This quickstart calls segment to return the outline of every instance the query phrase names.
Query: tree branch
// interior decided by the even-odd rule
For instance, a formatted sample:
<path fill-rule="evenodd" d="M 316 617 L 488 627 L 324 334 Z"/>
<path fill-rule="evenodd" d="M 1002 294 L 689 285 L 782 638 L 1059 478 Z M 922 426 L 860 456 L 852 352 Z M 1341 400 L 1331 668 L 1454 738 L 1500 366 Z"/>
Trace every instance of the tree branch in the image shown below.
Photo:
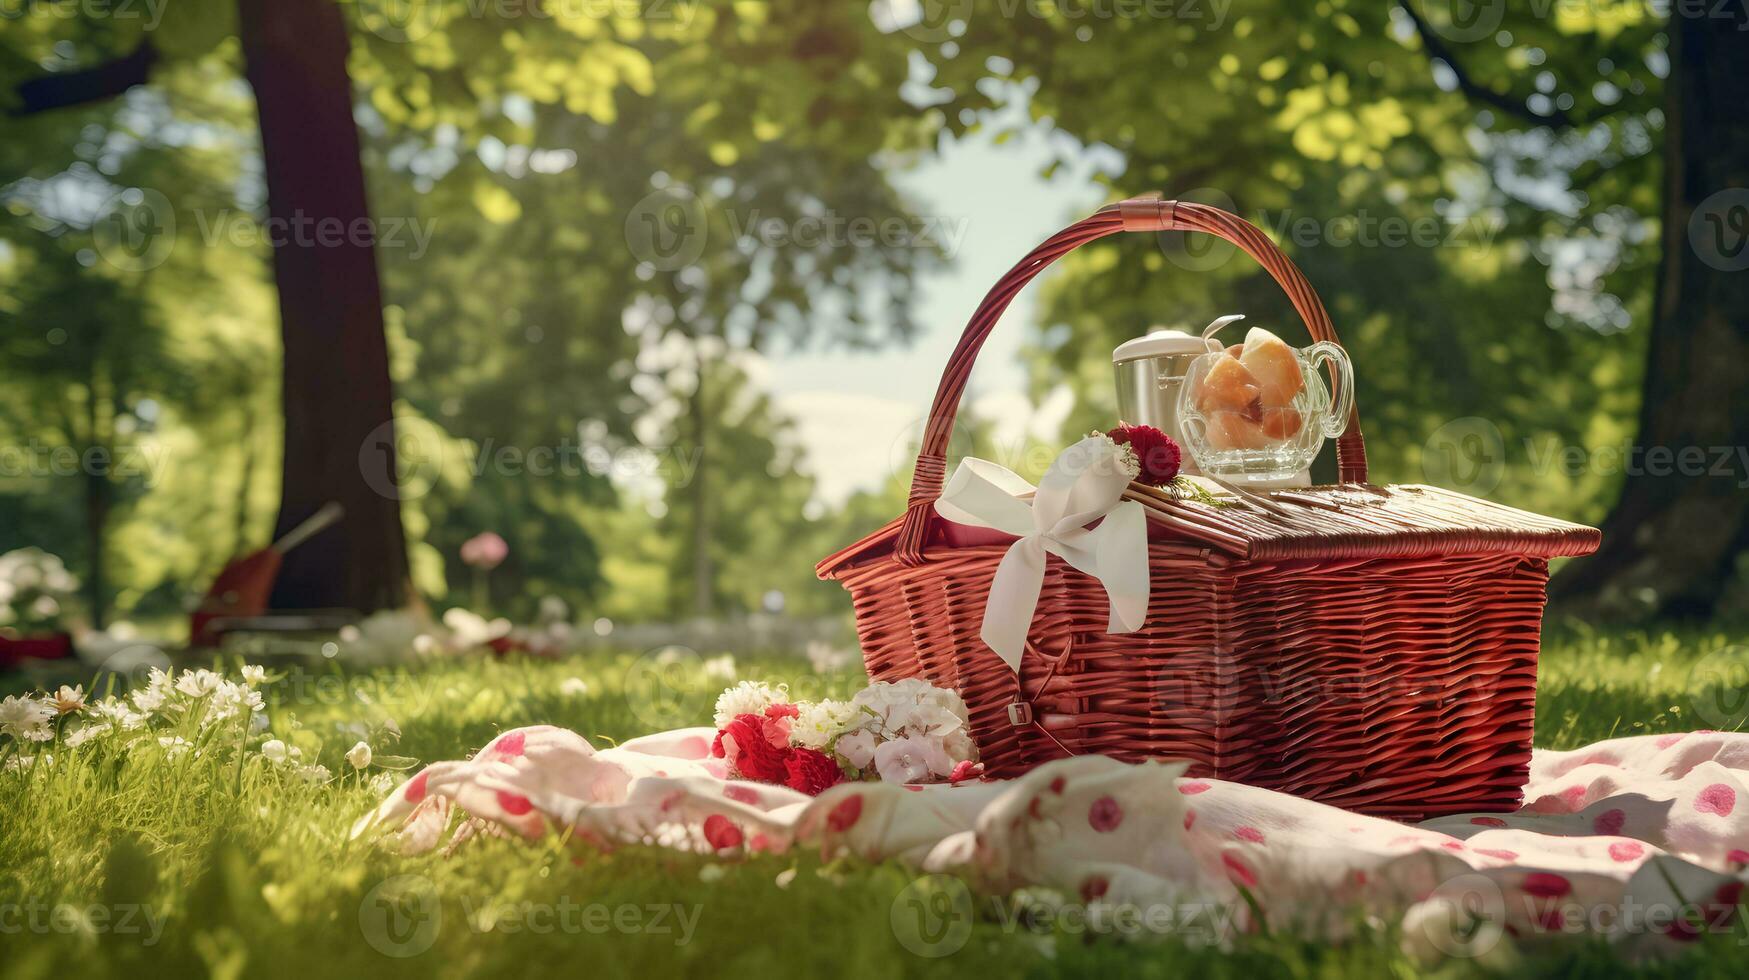
<path fill-rule="evenodd" d="M 1497 92 L 1474 81 L 1460 63 L 1444 40 L 1437 35 L 1414 9 L 1409 0 L 1397 0 L 1397 6 L 1408 16 L 1428 55 L 1446 64 L 1455 76 L 1459 90 L 1474 99 L 1534 125 L 1556 128 L 1570 128 L 1578 124 L 1563 110 L 1555 109 L 1545 114 L 1531 110 L 1525 102 L 1510 95 Z"/>
<path fill-rule="evenodd" d="M 134 86 L 147 82 L 151 71 L 160 57 L 155 46 L 148 40 L 140 43 L 132 52 L 119 58 L 85 69 L 47 75 L 20 83 L 16 87 L 19 103 L 10 110 L 10 115 L 17 117 L 105 100 L 121 94 Z"/>

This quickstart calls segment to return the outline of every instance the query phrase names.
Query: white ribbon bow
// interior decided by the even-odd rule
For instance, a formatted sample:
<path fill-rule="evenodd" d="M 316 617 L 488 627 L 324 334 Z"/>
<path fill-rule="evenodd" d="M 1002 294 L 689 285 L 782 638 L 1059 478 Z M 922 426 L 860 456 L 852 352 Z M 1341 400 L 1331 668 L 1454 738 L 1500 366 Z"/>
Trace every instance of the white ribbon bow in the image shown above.
<path fill-rule="evenodd" d="M 998 464 L 975 458 L 964 458 L 934 506 L 939 516 L 956 523 L 998 530 L 1021 538 L 1004 555 L 993 578 L 980 636 L 1017 673 L 1043 582 L 1047 552 L 1101 581 L 1110 601 L 1108 633 L 1129 633 L 1140 629 L 1146 619 L 1150 588 L 1145 512 L 1139 503 L 1120 499 L 1135 473 L 1111 440 L 1095 434 L 1068 448 L 1055 460 L 1036 489 L 1020 476 Z M 1030 503 L 1022 497 L 1033 492 Z"/>

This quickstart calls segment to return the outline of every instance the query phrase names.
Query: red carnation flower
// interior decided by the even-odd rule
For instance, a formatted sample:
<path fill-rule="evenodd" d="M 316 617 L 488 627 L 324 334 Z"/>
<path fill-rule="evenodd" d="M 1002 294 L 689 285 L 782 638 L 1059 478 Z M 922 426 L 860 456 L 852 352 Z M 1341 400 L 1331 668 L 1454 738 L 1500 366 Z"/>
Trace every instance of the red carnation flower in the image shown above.
<path fill-rule="evenodd" d="M 1165 486 L 1179 475 L 1183 452 L 1175 440 L 1155 427 L 1144 425 L 1121 425 L 1109 431 L 1108 436 L 1116 443 L 1129 446 L 1137 458 L 1140 468 L 1139 481 L 1155 486 Z"/>
<path fill-rule="evenodd" d="M 792 749 L 773 746 L 764 733 L 761 716 L 743 713 L 729 723 L 719 734 L 717 742 L 722 748 L 733 770 L 743 777 L 764 782 L 784 784 L 788 776 L 786 761 Z M 724 741 L 733 742 L 732 751 Z"/>
<path fill-rule="evenodd" d="M 791 750 L 786 761 L 787 778 L 786 785 L 790 788 L 811 795 L 816 795 L 844 780 L 843 773 L 838 765 L 831 757 L 813 749 L 797 748 Z"/>

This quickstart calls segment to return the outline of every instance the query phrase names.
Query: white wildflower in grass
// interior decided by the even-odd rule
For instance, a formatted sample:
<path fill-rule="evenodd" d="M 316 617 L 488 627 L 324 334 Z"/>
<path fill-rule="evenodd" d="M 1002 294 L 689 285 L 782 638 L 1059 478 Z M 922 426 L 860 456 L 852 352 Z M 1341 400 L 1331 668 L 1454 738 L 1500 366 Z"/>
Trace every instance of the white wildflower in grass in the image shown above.
<path fill-rule="evenodd" d="M 345 755 L 346 762 L 356 770 L 363 770 L 370 766 L 372 759 L 372 751 L 369 745 L 363 741 L 358 741 Z"/>
<path fill-rule="evenodd" d="M 319 784 L 327 782 L 331 779 L 331 773 L 325 766 L 317 764 L 308 766 L 302 766 L 297 770 L 296 775 L 307 783 L 314 784 Z"/>
<path fill-rule="evenodd" d="M 265 666 L 253 665 L 244 664 L 240 671 L 243 683 L 250 687 L 255 687 L 265 683 L 267 679 Z"/>
<path fill-rule="evenodd" d="M 805 703 L 799 705 L 799 713 L 791 728 L 791 739 L 796 744 L 810 749 L 823 750 L 848 730 L 855 726 L 862 713 L 860 708 L 851 702 L 827 700 Z"/>
<path fill-rule="evenodd" d="M 39 764 L 45 767 L 53 767 L 55 760 L 52 754 L 44 753 L 39 756 L 33 755 L 19 755 L 8 758 L 4 764 L 5 772 L 15 772 L 28 770 Z"/>
<path fill-rule="evenodd" d="M 147 684 L 130 695 L 135 707 L 140 714 L 148 717 L 154 715 L 164 708 L 175 688 L 171 673 L 155 667 L 151 667 Z"/>
<path fill-rule="evenodd" d="M 135 711 L 121 698 L 111 697 L 88 705 L 87 715 L 125 731 L 137 730 L 147 724 L 148 716 Z"/>
<path fill-rule="evenodd" d="M 733 681 L 738 677 L 736 661 L 733 655 L 725 653 L 718 656 L 709 658 L 703 661 L 701 667 L 703 675 L 706 679 L 725 681 Z"/>
<path fill-rule="evenodd" d="M 396 787 L 397 783 L 396 777 L 393 773 L 385 772 L 379 772 L 370 779 L 367 785 L 372 792 L 379 795 L 385 795 Z"/>
<path fill-rule="evenodd" d="M 0 703 L 0 731 L 22 741 L 49 741 L 55 736 L 48 723 L 56 714 L 54 707 L 29 696 L 6 696 Z"/>
<path fill-rule="evenodd" d="M 72 686 L 62 685 L 55 694 L 47 696 L 44 700 L 50 704 L 58 714 L 64 715 L 82 711 L 86 706 L 86 697 L 82 685 L 76 685 Z"/>
<path fill-rule="evenodd" d="M 261 755 L 271 763 L 278 764 L 285 763 L 291 757 L 286 743 L 278 738 L 266 740 L 260 747 Z"/>
<path fill-rule="evenodd" d="M 64 744 L 71 748 L 75 748 L 95 738 L 113 731 L 113 727 L 107 723 L 88 723 L 64 735 L 63 740 Z"/>
<path fill-rule="evenodd" d="M 810 641 L 806 649 L 806 655 L 814 672 L 822 674 L 834 672 L 848 665 L 852 658 L 851 652 L 821 641 Z"/>
<path fill-rule="evenodd" d="M 161 736 L 156 739 L 158 745 L 163 749 L 167 758 L 174 759 L 179 758 L 187 752 L 192 746 L 189 741 L 180 736 Z"/>
<path fill-rule="evenodd" d="M 762 681 L 743 681 L 735 686 L 724 691 L 718 698 L 715 705 L 714 719 L 717 729 L 723 729 L 735 718 L 742 714 L 762 714 L 769 705 L 776 703 L 786 703 L 788 699 L 787 685 L 772 686 Z"/>
<path fill-rule="evenodd" d="M 190 671 L 185 671 L 175 683 L 176 690 L 190 697 L 199 698 L 213 693 L 226 683 L 218 673 L 204 668 Z"/>
<path fill-rule="evenodd" d="M 243 714 L 251 714 L 264 711 L 264 701 L 261 692 L 245 686 L 221 680 L 212 690 L 205 715 L 201 722 L 203 726 L 228 720 Z"/>
<path fill-rule="evenodd" d="M 560 694 L 566 697 L 578 698 L 587 696 L 589 692 L 589 684 L 580 678 L 574 676 L 563 679 L 558 688 Z"/>

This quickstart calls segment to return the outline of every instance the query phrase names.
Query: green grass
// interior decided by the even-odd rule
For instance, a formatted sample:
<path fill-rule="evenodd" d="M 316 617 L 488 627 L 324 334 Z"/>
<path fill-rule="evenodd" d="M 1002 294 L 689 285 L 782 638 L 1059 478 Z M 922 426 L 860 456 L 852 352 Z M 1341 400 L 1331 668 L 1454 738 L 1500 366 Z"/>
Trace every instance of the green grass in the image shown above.
<path fill-rule="evenodd" d="M 1743 936 L 1716 936 L 1683 958 L 1625 965 L 1605 946 L 1575 942 L 1499 952 L 1483 960 L 1418 965 L 1400 952 L 1394 924 L 1362 924 L 1356 938 L 1334 945 L 1277 934 L 1240 936 L 1228 949 L 1199 948 L 1171 938 L 1145 942 L 1007 925 L 986 906 L 960 951 L 938 959 L 915 955 L 901 942 L 893 924 L 915 875 L 896 864 L 822 863 L 815 855 L 763 856 L 728 862 L 632 846 L 604 854 L 581 851 L 556 837 L 541 845 L 481 838 L 453 856 L 400 857 L 346 840 L 347 829 L 381 797 L 356 774 L 310 785 L 250 751 L 238 765 L 239 725 L 218 725 L 192 738 L 199 750 L 171 758 L 152 746 L 122 754 L 95 741 L 47 766 L 0 774 L 0 971 L 6 978 L 130 974 L 317 977 L 577 974 L 595 977 L 694 975 L 846 976 L 1107 974 L 1319 977 L 1465 975 L 1483 970 L 1608 976 L 1630 966 L 1643 973 L 1687 976 L 1749 973 Z M 414 669 L 299 671 L 267 688 L 272 731 L 336 773 L 347 772 L 341 754 L 362 736 L 379 752 L 430 760 L 464 757 L 502 729 L 540 722 L 572 727 L 604 745 L 648 730 L 703 721 L 722 682 L 701 679 L 690 663 L 662 666 L 629 655 L 553 661 L 475 659 Z M 1604 634 L 1571 627 L 1552 630 L 1545 645 L 1537 744 L 1565 748 L 1617 734 L 1743 727 L 1734 678 L 1706 654 L 1744 641 L 1726 633 Z M 419 955 L 396 957 L 382 902 L 426 895 L 438 911 L 432 944 Z M 801 696 L 849 692 L 863 683 L 858 671 L 813 677 L 798 658 L 741 659 L 742 676 L 789 680 Z M 564 693 L 564 680 L 586 681 L 587 694 Z M 113 921 L 74 921 L 91 910 Z"/>

